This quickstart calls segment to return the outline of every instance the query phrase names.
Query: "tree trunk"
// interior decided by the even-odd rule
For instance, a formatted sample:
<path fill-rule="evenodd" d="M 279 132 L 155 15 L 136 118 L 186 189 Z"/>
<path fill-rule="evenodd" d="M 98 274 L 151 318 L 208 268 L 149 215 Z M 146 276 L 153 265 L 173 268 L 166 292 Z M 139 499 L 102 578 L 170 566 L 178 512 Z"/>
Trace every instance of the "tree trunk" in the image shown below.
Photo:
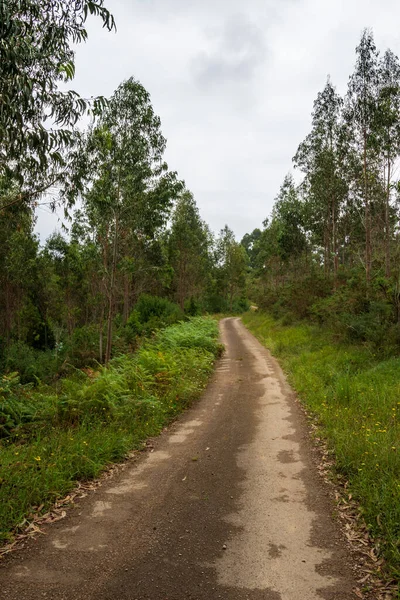
<path fill-rule="evenodd" d="M 111 272 L 110 282 L 109 297 L 108 313 L 107 322 L 107 338 L 105 358 L 105 363 L 107 366 L 111 358 L 112 340 L 112 320 L 113 312 L 114 292 L 116 272 L 117 258 L 117 248 L 118 226 L 118 219 L 115 215 L 115 228 L 114 237 L 113 252 Z"/>
<path fill-rule="evenodd" d="M 103 359 L 103 337 L 104 317 L 104 305 L 102 302 L 100 318 L 99 331 L 99 362 L 102 363 Z"/>
<path fill-rule="evenodd" d="M 363 166 L 364 186 L 365 217 L 365 260 L 366 280 L 368 286 L 371 278 L 371 225 L 370 206 L 368 197 L 367 174 L 367 148 L 366 131 L 364 130 Z"/>
<path fill-rule="evenodd" d="M 338 289 L 337 288 L 338 264 L 338 259 L 337 236 L 337 230 L 336 219 L 335 202 L 332 198 L 332 241 L 334 260 L 333 264 L 334 268 L 334 290 Z"/>
<path fill-rule="evenodd" d="M 130 310 L 130 304 L 129 300 L 130 290 L 130 278 L 129 274 L 125 274 L 124 277 L 124 293 L 123 314 L 123 323 L 126 324 L 129 316 Z"/>
<path fill-rule="evenodd" d="M 329 272 L 328 258 L 329 252 L 327 232 L 325 228 L 324 233 L 324 271 L 325 277 L 327 277 Z"/>
<path fill-rule="evenodd" d="M 385 275 L 388 279 L 391 275 L 390 260 L 390 221 L 389 217 L 390 207 L 390 184 L 391 166 L 390 159 L 388 156 L 387 186 L 386 194 L 385 211 Z"/>

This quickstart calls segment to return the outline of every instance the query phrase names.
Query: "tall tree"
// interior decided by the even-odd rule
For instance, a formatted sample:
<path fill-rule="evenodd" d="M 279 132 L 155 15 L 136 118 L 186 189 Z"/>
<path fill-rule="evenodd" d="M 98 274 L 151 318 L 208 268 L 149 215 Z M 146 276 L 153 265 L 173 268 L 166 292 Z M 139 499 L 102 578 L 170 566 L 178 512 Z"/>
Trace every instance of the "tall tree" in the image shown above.
<path fill-rule="evenodd" d="M 316 98 L 312 115 L 312 131 L 300 145 L 294 158 L 294 162 L 305 174 L 308 196 L 311 204 L 312 218 L 311 228 L 320 241 L 324 248 L 324 259 L 325 271 L 329 273 L 332 256 L 333 262 L 334 281 L 336 286 L 339 262 L 338 241 L 338 230 L 341 206 L 346 194 L 345 180 L 341 171 L 342 157 L 342 129 L 340 120 L 343 101 L 337 93 L 329 78 L 324 89 Z"/>
<path fill-rule="evenodd" d="M 354 72 L 350 77 L 346 99 L 346 118 L 354 133 L 355 143 L 361 156 L 362 164 L 362 194 L 364 209 L 365 247 L 365 263 L 366 281 L 369 282 L 371 278 L 372 254 L 371 235 L 371 182 L 370 175 L 374 158 L 373 139 L 376 120 L 378 85 L 378 53 L 371 30 L 364 29 L 360 42 L 356 49 L 357 58 Z"/>
<path fill-rule="evenodd" d="M 182 309 L 189 298 L 201 296 L 204 291 L 210 270 L 210 247 L 211 243 L 210 236 L 207 226 L 201 218 L 194 197 L 189 191 L 185 191 L 178 200 L 171 221 L 171 227 L 168 239 L 168 246 L 169 262 L 174 271 L 173 284 L 175 288 L 177 301 Z"/>
<path fill-rule="evenodd" d="M 168 167 L 163 158 L 166 145 L 166 141 L 161 132 L 159 117 L 155 115 L 148 93 L 140 83 L 131 78 L 120 85 L 112 97 L 104 114 L 89 136 L 88 145 L 93 175 L 93 183 L 86 196 L 86 201 L 93 225 L 98 227 L 103 243 L 104 265 L 107 278 L 107 340 L 105 356 L 106 363 L 111 358 L 112 324 L 114 311 L 118 261 L 122 244 L 128 245 L 139 239 L 152 239 L 165 224 L 174 200 L 183 185 L 177 179 L 176 173 L 168 171 Z"/>
<path fill-rule="evenodd" d="M 71 46 L 87 39 L 85 24 L 88 14 L 99 16 L 105 28 L 110 30 L 115 27 L 113 17 L 104 5 L 104 0 L 0 0 L 0 176 L 6 176 L 18 183 L 19 187 L 17 194 L 0 197 L 0 210 L 12 203 L 28 203 L 37 197 L 53 184 L 70 176 L 70 162 L 78 156 L 65 152 L 76 146 L 79 137 L 74 126 L 91 104 L 73 91 L 61 91 L 58 84 L 71 80 L 75 73 L 74 54 Z M 104 99 L 98 98 L 92 104 L 93 111 L 98 112 L 104 104 Z"/>
<path fill-rule="evenodd" d="M 400 65 L 398 57 L 390 50 L 386 50 L 379 64 L 379 90 L 376 128 L 377 132 L 377 142 L 382 153 L 385 191 L 385 214 L 384 218 L 385 228 L 385 273 L 388 278 L 391 274 L 390 255 L 390 243 L 391 235 L 390 218 L 392 185 L 395 163 L 400 154 Z"/>
<path fill-rule="evenodd" d="M 246 285 L 246 276 L 249 260 L 245 249 L 240 243 L 236 242 L 233 231 L 226 225 L 220 232 L 219 238 L 216 243 L 217 277 L 218 285 L 220 293 L 226 298 L 230 311 L 233 311 L 233 304 L 235 299 L 239 299 L 244 296 Z"/>
<path fill-rule="evenodd" d="M 306 247 L 307 241 L 304 228 L 304 206 L 302 203 L 292 175 L 288 174 L 284 179 L 274 205 L 272 216 L 277 225 L 277 239 L 280 256 L 285 261 L 289 261 L 300 256 Z"/>

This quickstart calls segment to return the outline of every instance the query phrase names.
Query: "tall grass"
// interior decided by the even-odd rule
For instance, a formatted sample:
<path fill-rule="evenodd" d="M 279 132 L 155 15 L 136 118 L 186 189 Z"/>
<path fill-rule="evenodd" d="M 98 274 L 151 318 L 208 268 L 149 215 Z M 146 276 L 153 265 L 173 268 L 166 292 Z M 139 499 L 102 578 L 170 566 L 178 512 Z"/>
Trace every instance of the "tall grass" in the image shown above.
<path fill-rule="evenodd" d="M 21 386 L 16 375 L 0 378 L 0 540 L 11 540 L 14 530 L 37 507 L 43 504 L 43 510 L 70 490 L 78 480 L 96 477 L 108 465 L 125 457 L 130 450 L 140 447 L 146 438 L 158 434 L 167 423 L 199 396 L 207 382 L 221 348 L 218 342 L 218 327 L 215 321 L 198 317 L 162 330 L 151 340 L 144 343 L 135 354 L 120 356 L 112 361 L 109 368 L 77 370 L 75 376 L 59 382 L 58 388 Z"/>
<path fill-rule="evenodd" d="M 400 357 L 379 360 L 367 347 L 339 344 L 326 331 L 302 324 L 285 327 L 265 313 L 246 314 L 243 318 L 243 322 L 256 336 L 280 361 L 299 397 L 318 419 L 321 430 L 336 458 L 336 469 L 348 479 L 352 496 L 358 500 L 365 520 L 372 534 L 379 542 L 394 577 L 400 578 Z"/>

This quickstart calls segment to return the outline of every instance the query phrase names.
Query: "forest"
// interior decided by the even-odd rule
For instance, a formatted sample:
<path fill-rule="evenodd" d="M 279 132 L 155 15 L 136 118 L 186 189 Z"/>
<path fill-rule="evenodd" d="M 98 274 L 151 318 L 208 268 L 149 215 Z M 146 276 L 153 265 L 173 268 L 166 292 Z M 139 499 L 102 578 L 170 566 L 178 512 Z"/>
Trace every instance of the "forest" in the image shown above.
<path fill-rule="evenodd" d="M 351 496 L 359 502 L 368 533 L 377 541 L 376 554 L 383 553 L 393 574 L 399 574 L 399 495 L 398 410 L 400 330 L 400 175 L 400 61 L 390 49 L 379 53 L 371 30 L 364 30 L 356 50 L 355 67 L 342 98 L 329 78 L 314 102 L 310 132 L 294 151 L 293 170 L 284 178 L 270 216 L 239 242 L 227 224 L 217 236 L 202 218 L 196 200 L 182 177 L 165 162 L 166 141 L 149 93 L 133 75 L 121 83 L 110 97 L 83 98 L 73 91 L 62 91 L 75 77 L 73 45 L 87 41 L 86 21 L 90 17 L 111 33 L 115 28 L 114 19 L 102 0 L 0 0 L 0 541 L 13 543 L 33 514 L 47 510 L 81 479 L 91 478 L 157 433 L 200 395 L 221 352 L 216 319 L 205 315 L 244 313 L 243 322 L 280 359 L 295 389 L 316 419 L 335 461 L 336 473 L 350 483 Z M 42 242 L 34 232 L 37 210 L 41 205 L 63 211 L 63 229 Z M 246 312 L 252 303 L 259 312 Z"/>
<path fill-rule="evenodd" d="M 64 45 L 70 37 L 75 41 L 84 40 L 86 34 L 80 20 L 82 11 L 97 13 L 107 28 L 113 29 L 113 19 L 100 2 L 76 3 L 76 13 L 62 11 L 64 3 L 58 2 L 59 13 L 52 16 L 60 28 L 60 39 L 42 39 L 48 50 L 44 56 L 32 30 L 24 48 L 15 43 L 28 28 L 26 21 L 13 19 L 5 38 L 9 45 L 3 50 L 2 63 L 7 50 L 10 69 L 2 95 L 0 189 L 0 371 L 18 372 L 22 383 L 50 380 L 67 373 L 68 369 L 87 366 L 93 362 L 108 363 L 111 357 L 134 348 L 138 338 L 162 324 L 167 325 L 196 314 L 239 310 L 246 307 L 245 288 L 248 260 L 246 253 L 227 226 L 216 237 L 202 219 L 193 196 L 175 171 L 170 170 L 164 159 L 166 140 L 162 134 L 160 118 L 154 112 L 148 91 L 133 77 L 121 83 L 110 99 L 98 98 L 90 105 L 72 92 L 60 93 L 56 83 L 69 81 L 74 74 L 73 55 Z M 42 204 L 55 208 L 61 206 L 65 212 L 64 233 L 54 233 L 41 246 L 34 232 L 36 208 Z M 44 22 L 47 11 L 27 2 L 26 9 Z M 89 112 L 92 124 L 84 132 L 77 127 L 78 119 Z M 6 101 L 17 94 L 21 104 Z M 20 68 L 20 55 L 26 63 Z M 53 130 L 46 124 L 54 121 Z"/>
<path fill-rule="evenodd" d="M 397 56 L 389 49 L 381 55 L 375 45 L 372 31 L 365 30 L 356 49 L 355 69 L 349 78 L 347 93 L 342 99 L 329 77 L 324 88 L 315 99 L 312 115 L 311 130 L 295 151 L 293 163 L 299 184 L 290 172 L 285 178 L 277 195 L 272 214 L 264 221 L 263 226 L 244 236 L 242 242 L 250 259 L 250 296 L 260 306 L 269 308 L 275 316 L 284 317 L 288 323 L 297 319 L 308 319 L 334 329 L 339 335 L 355 341 L 368 342 L 384 353 L 398 352 L 400 339 L 399 204 L 400 184 L 398 171 L 400 152 L 400 63 Z"/>

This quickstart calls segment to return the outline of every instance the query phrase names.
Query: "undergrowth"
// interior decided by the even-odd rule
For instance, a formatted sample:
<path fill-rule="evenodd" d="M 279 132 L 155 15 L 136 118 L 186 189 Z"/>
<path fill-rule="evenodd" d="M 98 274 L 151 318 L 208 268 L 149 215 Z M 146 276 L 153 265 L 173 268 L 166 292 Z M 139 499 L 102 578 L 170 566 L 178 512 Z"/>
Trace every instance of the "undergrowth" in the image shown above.
<path fill-rule="evenodd" d="M 247 313 L 243 318 L 243 322 L 250 330 L 280 361 L 291 383 L 308 409 L 314 414 L 319 424 L 321 432 L 336 457 L 336 470 L 348 480 L 352 497 L 358 500 L 364 518 L 371 533 L 379 544 L 394 578 L 399 580 L 400 574 L 400 358 L 394 357 L 383 360 L 373 353 L 368 347 L 339 343 L 325 330 L 303 324 L 285 326 L 268 315 L 261 313 Z"/>
<path fill-rule="evenodd" d="M 186 322 L 177 324 L 160 331 L 151 340 L 145 341 L 135 354 L 121 356 L 111 361 L 109 368 L 77 370 L 74 376 L 60 381 L 55 387 L 20 385 L 17 374 L 0 377 L 0 540 L 9 541 L 18 525 L 40 506 L 44 510 L 70 490 L 78 480 L 94 478 L 110 464 L 124 458 L 131 449 L 140 448 L 146 438 L 158 434 L 167 423 L 198 397 L 208 381 L 215 359 L 220 352 L 217 323 L 211 319 L 196 317 Z"/>

